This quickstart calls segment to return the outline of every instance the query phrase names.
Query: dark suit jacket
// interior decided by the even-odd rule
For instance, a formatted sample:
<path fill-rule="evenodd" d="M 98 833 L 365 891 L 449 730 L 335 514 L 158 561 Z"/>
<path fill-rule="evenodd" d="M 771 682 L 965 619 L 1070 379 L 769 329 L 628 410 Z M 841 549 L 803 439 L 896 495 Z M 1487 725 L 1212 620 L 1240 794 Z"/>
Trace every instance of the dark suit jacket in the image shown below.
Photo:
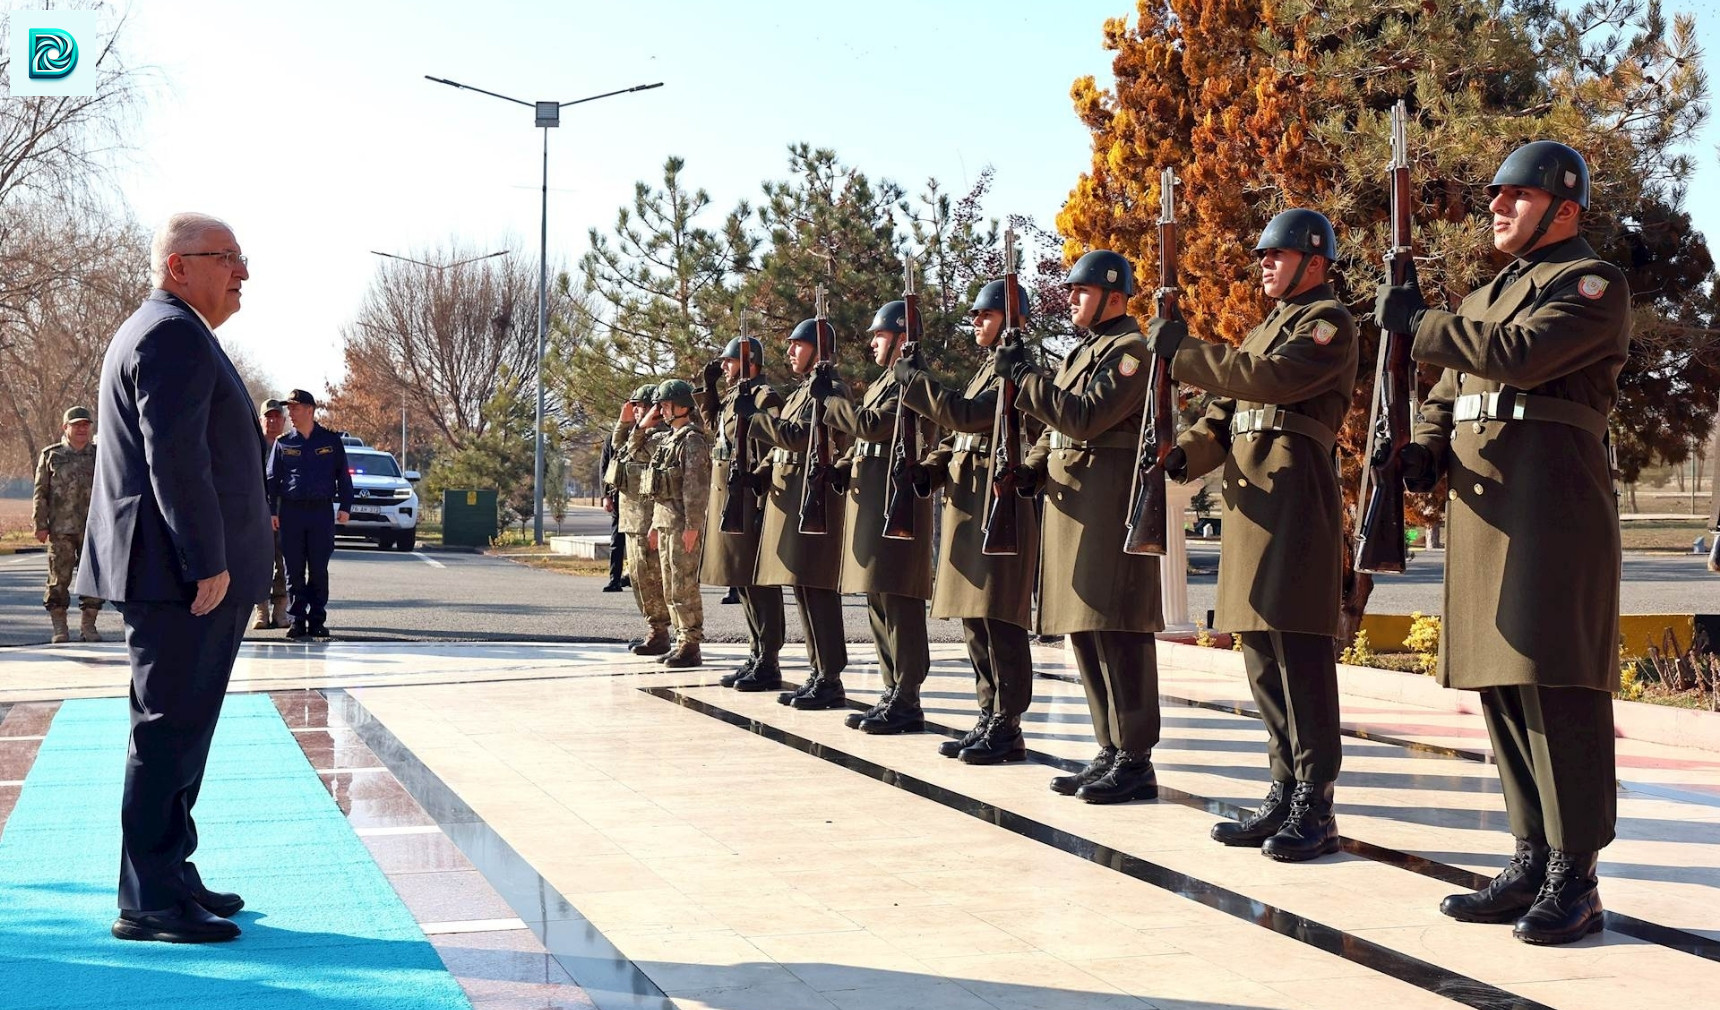
<path fill-rule="evenodd" d="M 228 598 L 250 605 L 268 597 L 273 564 L 273 539 L 261 464 L 265 446 L 244 384 L 213 335 L 187 303 L 158 288 L 118 330 L 104 357 L 98 404 L 101 434 L 84 550 L 73 591 L 117 602 L 190 600 L 197 580 L 229 572 Z"/>

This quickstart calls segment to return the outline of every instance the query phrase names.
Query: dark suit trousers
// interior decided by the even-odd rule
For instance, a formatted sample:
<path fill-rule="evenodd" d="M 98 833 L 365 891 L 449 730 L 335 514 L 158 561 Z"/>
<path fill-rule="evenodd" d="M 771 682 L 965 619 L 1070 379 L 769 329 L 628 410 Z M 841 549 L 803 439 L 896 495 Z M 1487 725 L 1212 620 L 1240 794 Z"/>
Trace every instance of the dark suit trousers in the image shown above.
<path fill-rule="evenodd" d="M 1241 632 L 1240 636 L 1243 656 L 1251 690 L 1267 730 L 1271 773 L 1274 781 L 1319 783 L 1336 782 L 1342 759 L 1338 690 L 1332 637 L 1320 635 L 1282 632 Z"/>
<path fill-rule="evenodd" d="M 839 679 L 847 663 L 847 658 L 841 596 L 835 590 L 796 586 L 792 590 L 800 614 L 809 662 L 818 675 L 831 679 Z"/>
<path fill-rule="evenodd" d="M 1156 640 L 1151 633 L 1115 631 L 1072 632 L 1068 637 L 1090 710 L 1095 736 L 1101 748 L 1113 746 L 1129 751 L 1148 752 L 1159 742 L 1161 730 L 1156 659 Z"/>
<path fill-rule="evenodd" d="M 1032 665 L 1029 633 L 1026 628 L 1005 621 L 980 618 L 963 618 L 962 623 L 966 647 L 975 672 L 975 690 L 980 710 L 994 715 L 1020 717 L 1030 705 L 1032 694 Z"/>
<path fill-rule="evenodd" d="M 1611 693 L 1582 687 L 1543 687 L 1532 685 L 1485 687 L 1480 694 L 1513 835 L 1566 851 L 1597 852 L 1615 837 L 1617 788 Z"/>
<path fill-rule="evenodd" d="M 918 703 L 920 687 L 929 672 L 929 648 L 926 625 L 926 602 L 918 598 L 888 593 L 867 593 L 866 598 L 871 628 L 885 689 L 896 690 L 905 702 Z"/>
<path fill-rule="evenodd" d="M 252 603 L 230 594 L 213 612 L 194 618 L 185 602 L 119 602 L 132 671 L 130 740 L 121 810 L 122 844 L 118 905 L 125 911 L 159 911 L 175 905 L 200 883 L 187 861 L 199 843 L 191 812 L 199 792 L 212 739 Z"/>
<path fill-rule="evenodd" d="M 619 583 L 623 574 L 623 566 L 626 554 L 626 535 L 619 530 L 619 507 L 610 513 L 611 536 L 610 541 L 609 564 L 611 582 Z"/>
<path fill-rule="evenodd" d="M 328 569 L 334 548 L 335 522 L 331 503 L 327 501 L 301 502 L 282 500 L 280 507 L 280 535 L 291 603 L 288 609 L 294 618 L 319 625 L 326 621 L 326 607 L 329 596 Z"/>
<path fill-rule="evenodd" d="M 738 589 L 747 623 L 752 657 L 776 664 L 785 638 L 785 620 L 781 587 L 750 585 Z"/>

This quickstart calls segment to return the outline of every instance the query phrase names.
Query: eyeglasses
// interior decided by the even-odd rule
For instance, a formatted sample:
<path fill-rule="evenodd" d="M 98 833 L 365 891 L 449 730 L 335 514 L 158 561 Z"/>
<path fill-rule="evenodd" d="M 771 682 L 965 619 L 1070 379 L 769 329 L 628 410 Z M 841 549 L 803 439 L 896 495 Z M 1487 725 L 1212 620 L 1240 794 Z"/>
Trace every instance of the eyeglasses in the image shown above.
<path fill-rule="evenodd" d="M 248 266 L 248 256 L 230 251 L 179 253 L 183 258 L 202 257 L 215 257 L 220 258 L 222 265 L 230 268 Z"/>

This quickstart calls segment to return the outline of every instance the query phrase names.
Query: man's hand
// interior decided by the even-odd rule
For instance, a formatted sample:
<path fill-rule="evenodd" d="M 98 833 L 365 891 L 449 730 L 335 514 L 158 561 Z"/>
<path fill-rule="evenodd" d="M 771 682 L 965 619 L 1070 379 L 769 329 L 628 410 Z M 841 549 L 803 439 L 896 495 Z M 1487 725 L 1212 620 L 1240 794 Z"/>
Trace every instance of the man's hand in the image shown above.
<path fill-rule="evenodd" d="M 815 367 L 809 390 L 809 394 L 814 398 L 821 400 L 836 394 L 838 388 L 837 381 L 837 376 L 833 365 L 828 362 L 820 362 Z"/>
<path fill-rule="evenodd" d="M 1399 456 L 1405 489 L 1413 493 L 1426 493 L 1432 491 L 1439 478 L 1432 453 L 1426 446 L 1410 441 L 1400 449 Z"/>
<path fill-rule="evenodd" d="M 50 531 L 47 529 L 39 529 L 35 531 L 35 537 L 38 542 L 43 543 L 47 542 L 50 536 Z"/>
<path fill-rule="evenodd" d="M 638 416 L 637 405 L 633 400 L 624 401 L 620 416 L 620 421 L 624 424 L 632 424 L 636 422 Z"/>
<path fill-rule="evenodd" d="M 346 524 L 350 518 L 349 512 L 342 510 L 337 512 L 336 517 L 337 524 Z"/>
<path fill-rule="evenodd" d="M 651 529 L 647 534 L 647 543 L 650 549 L 654 550 L 658 549 L 658 533 L 656 529 Z"/>
<path fill-rule="evenodd" d="M 1187 324 L 1179 319 L 1165 319 L 1155 318 L 1149 321 L 1145 336 L 1151 350 L 1155 355 L 1167 359 L 1172 358 L 1180 346 L 1189 336 Z"/>
<path fill-rule="evenodd" d="M 614 496 L 606 495 L 602 498 L 604 510 L 610 514 L 614 514 L 616 506 Z"/>
<path fill-rule="evenodd" d="M 723 367 L 723 358 L 715 358 L 705 364 L 702 370 L 702 379 L 706 390 L 714 389 L 722 373 Z"/>
<path fill-rule="evenodd" d="M 1187 480 L 1188 461 L 1185 451 L 1179 446 L 1173 446 L 1166 455 L 1163 465 L 1167 477 L 1180 483 Z"/>
<path fill-rule="evenodd" d="M 1040 471 L 1021 463 L 1009 471 L 1009 477 L 1013 481 L 1018 496 L 1025 498 L 1032 498 L 1039 492 L 1042 475 Z"/>
<path fill-rule="evenodd" d="M 638 427 L 645 429 L 650 429 L 655 427 L 661 422 L 662 418 L 660 407 L 657 405 L 652 405 L 639 423 Z"/>
<path fill-rule="evenodd" d="M 832 465 L 829 469 L 827 479 L 828 486 L 838 494 L 845 494 L 849 486 L 851 474 L 849 468 Z"/>
<path fill-rule="evenodd" d="M 700 536 L 700 530 L 689 528 L 683 531 L 681 538 L 683 548 L 686 552 L 690 553 L 697 549 Z"/>
<path fill-rule="evenodd" d="M 1376 324 L 1383 332 L 1414 333 L 1427 307 L 1421 291 L 1415 271 L 1412 264 L 1404 284 L 1398 285 L 1383 283 L 1377 289 L 1376 306 L 1374 316 Z"/>
<path fill-rule="evenodd" d="M 899 385 L 906 386 L 912 383 L 922 370 L 917 363 L 908 356 L 903 356 L 898 358 L 892 369 L 893 378 Z M 912 357 L 917 358 L 917 347 L 916 354 Z"/>
<path fill-rule="evenodd" d="M 280 521 L 278 515 L 271 515 L 271 525 L 273 530 L 278 532 L 280 528 Z"/>
<path fill-rule="evenodd" d="M 994 354 L 994 366 L 999 375 L 1013 382 L 1019 382 L 1022 377 L 1033 370 L 1029 353 L 1024 343 L 1020 341 L 1010 341 L 999 344 Z"/>
<path fill-rule="evenodd" d="M 734 407 L 737 419 L 743 427 L 758 410 L 754 390 L 743 388 L 736 397 Z M 744 430 L 741 436 L 744 437 Z"/>
<path fill-rule="evenodd" d="M 191 605 L 192 616 L 204 616 L 211 612 L 221 603 L 228 591 L 230 580 L 229 572 L 225 570 L 217 574 L 197 581 L 197 593 Z"/>

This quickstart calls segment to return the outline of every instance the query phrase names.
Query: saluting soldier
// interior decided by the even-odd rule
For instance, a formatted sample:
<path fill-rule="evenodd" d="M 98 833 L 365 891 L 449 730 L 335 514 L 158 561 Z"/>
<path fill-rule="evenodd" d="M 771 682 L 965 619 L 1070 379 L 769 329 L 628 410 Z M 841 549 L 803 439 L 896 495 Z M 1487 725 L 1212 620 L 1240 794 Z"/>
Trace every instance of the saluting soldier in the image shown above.
<path fill-rule="evenodd" d="M 1337 245 L 1331 222 L 1317 211 L 1296 208 L 1273 217 L 1253 247 L 1261 266 L 1261 290 L 1277 304 L 1237 347 L 1191 338 L 1184 321 L 1155 319 L 1148 325 L 1148 344 L 1168 361 L 1173 377 L 1219 395 L 1199 420 L 1181 435 L 1166 461 L 1167 474 L 1184 482 L 1222 466 L 1223 536 L 1214 627 L 1238 634 L 1251 691 L 1266 726 L 1272 785 L 1260 808 L 1240 822 L 1224 821 L 1212 827 L 1213 838 L 1227 845 L 1256 846 L 1275 859 L 1298 862 L 1338 850 L 1340 838 L 1333 813 L 1333 793 L 1342 758 L 1334 642 L 1338 630 L 1343 560 L 1342 497 L 1334 456 L 1335 439 L 1353 397 L 1359 356 L 1354 320 L 1327 280 Z"/>
<path fill-rule="evenodd" d="M 703 614 L 699 578 L 711 478 L 709 437 L 696 421 L 694 389 L 686 380 L 669 379 L 657 386 L 655 404 L 631 439 L 638 448 L 660 428 L 652 451 L 646 493 L 652 500 L 651 538 L 660 557 L 665 599 L 673 620 L 675 635 L 674 647 L 660 661 L 670 668 L 688 668 L 702 665 Z"/>
<path fill-rule="evenodd" d="M 84 535 L 93 485 L 97 447 L 92 440 L 93 420 L 89 408 L 75 405 L 63 413 L 62 440 L 40 450 L 34 477 L 32 516 L 36 539 L 48 546 L 48 575 L 43 602 L 50 616 L 53 644 L 69 642 L 67 620 L 73 576 L 83 553 Z M 80 596 L 80 641 L 102 642 L 96 623 L 104 600 L 93 596 Z"/>
<path fill-rule="evenodd" d="M 721 532 L 722 519 L 732 493 L 728 480 L 743 430 L 750 431 L 750 417 L 777 409 L 783 401 L 762 377 L 762 343 L 752 335 L 731 338 L 718 359 L 705 366 L 702 413 L 717 438 L 711 452 L 712 467 L 702 574 L 704 584 L 736 588 L 747 620 L 750 656 L 738 669 L 721 677 L 721 684 L 746 692 L 776 690 L 782 685 L 779 656 L 786 632 L 781 586 L 754 584 L 763 514 L 757 492 L 764 486 L 752 471 L 767 457 L 771 446 L 757 435 L 748 435 L 746 458 L 749 471 L 741 475 L 739 533 Z M 741 349 L 746 341 L 748 370 L 742 375 Z M 719 374 L 729 383 L 726 393 L 718 389 Z"/>
<path fill-rule="evenodd" d="M 1003 342 L 995 353 L 996 370 L 1018 384 L 1018 408 L 1048 425 L 1021 467 L 1022 494 L 1040 485 L 1045 492 L 1042 530 L 1039 629 L 1044 634 L 1068 634 L 1090 710 L 1099 752 L 1079 773 L 1052 779 L 1052 790 L 1094 803 L 1113 803 L 1158 796 L 1150 752 L 1160 739 L 1155 633 L 1163 629 L 1158 558 L 1122 551 L 1142 413 L 1148 390 L 1148 347 L 1137 323 L 1126 311 L 1135 288 L 1131 264 L 1120 254 L 1097 249 L 1078 259 L 1066 278 L 1072 323 L 1087 332 L 1049 379 L 1034 367 L 1021 341 Z"/>
<path fill-rule="evenodd" d="M 885 370 L 868 386 L 858 403 L 834 394 L 838 381 L 834 370 L 820 369 L 812 382 L 813 395 L 823 397 L 829 425 L 856 438 L 839 465 L 850 473 L 845 499 L 846 551 L 842 567 L 841 592 L 864 594 L 884 688 L 876 704 L 864 712 L 851 713 L 846 724 L 872 735 L 924 731 L 920 692 L 930 665 L 925 606 L 932 593 L 932 515 L 930 497 L 913 495 L 913 539 L 894 539 L 883 536 L 892 467 L 892 444 L 900 387 L 890 370 L 907 337 L 906 301 L 896 300 L 879 307 L 869 328 L 874 362 Z"/>
<path fill-rule="evenodd" d="M 941 386 L 913 356 L 899 358 L 894 368 L 905 405 L 950 432 L 923 461 L 929 487 L 945 487 L 936 579 L 931 606 L 933 618 L 960 618 L 974 676 L 980 717 L 964 737 L 940 743 L 939 753 L 972 764 L 992 764 L 1024 760 L 1027 752 L 1019 721 L 1031 702 L 1033 673 L 1030 646 L 1032 595 L 1039 554 L 1038 522 L 1032 501 L 1015 495 L 998 506 L 1016 510 L 1018 554 L 989 556 L 983 552 L 984 526 L 990 493 L 992 436 L 1001 382 L 989 354 L 961 392 Z M 994 347 L 1004 332 L 1006 283 L 1000 279 L 982 287 L 971 308 L 975 343 L 984 350 Z M 1025 323 L 1029 315 L 1026 292 L 1018 287 L 1015 319 Z"/>
<path fill-rule="evenodd" d="M 788 340 L 786 354 L 791 370 L 804 381 L 789 394 L 778 415 L 760 413 L 752 415 L 749 434 L 774 446 L 756 471 L 765 487 L 764 515 L 753 585 L 791 586 L 801 618 L 811 672 L 800 688 L 778 695 L 779 703 L 806 710 L 846 708 L 846 695 L 841 676 L 847 662 L 840 589 L 843 548 L 841 493 L 845 476 L 835 471 L 824 492 L 828 531 L 822 535 L 798 532 L 813 408 L 811 381 L 821 336 L 827 343 L 834 336 L 827 321 L 808 318 L 796 325 Z M 840 400 L 839 392 L 826 403 Z"/>
<path fill-rule="evenodd" d="M 1446 897 L 1441 911 L 1463 921 L 1514 922 L 1517 939 L 1538 944 L 1566 943 L 1603 928 L 1597 874 L 1598 852 L 1615 837 L 1616 797 L 1612 695 L 1619 687 L 1618 639 L 1621 548 L 1606 429 L 1629 344 L 1630 293 L 1622 271 L 1599 258 L 1579 233 L 1590 192 L 1587 166 L 1577 151 L 1549 140 L 1521 146 L 1504 161 L 1489 186 L 1494 246 L 1514 258 L 1490 283 L 1471 293 L 1454 312 L 1426 308 L 1416 283 L 1380 286 L 1375 318 L 1383 329 L 1414 334 L 1412 358 L 1443 368 L 1403 454 L 1406 488 L 1428 492 L 1442 475 L 1448 480 L 1448 547 L 1438 675 L 1442 685 L 1479 691 L 1517 850 L 1508 866 L 1481 891 Z"/>
<path fill-rule="evenodd" d="M 638 387 L 623 406 L 611 439 L 614 454 L 609 482 L 616 488 L 619 527 L 626 536 L 631 583 L 638 608 L 648 624 L 648 635 L 629 644 L 634 655 L 665 656 L 670 650 L 669 632 L 670 615 L 665 598 L 660 557 L 649 536 L 653 511 L 652 503 L 643 493 L 643 484 L 653 446 L 647 441 L 636 449 L 632 444 L 632 436 L 643 416 L 655 401 L 656 385 L 648 384 Z"/>

